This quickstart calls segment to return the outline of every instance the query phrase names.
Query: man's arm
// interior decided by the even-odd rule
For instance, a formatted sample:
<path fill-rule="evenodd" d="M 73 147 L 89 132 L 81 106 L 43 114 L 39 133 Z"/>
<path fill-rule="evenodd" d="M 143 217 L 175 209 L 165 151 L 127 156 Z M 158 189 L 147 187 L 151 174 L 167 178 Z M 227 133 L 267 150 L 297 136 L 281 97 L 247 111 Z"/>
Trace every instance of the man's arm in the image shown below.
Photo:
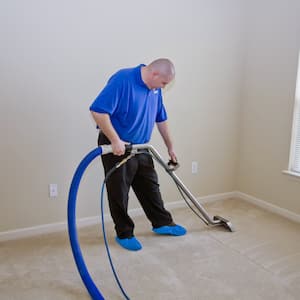
<path fill-rule="evenodd" d="M 167 121 L 162 121 L 164 122 L 160 122 L 156 123 L 159 131 L 163 139 L 166 146 L 167 146 L 168 152 L 172 161 L 174 162 L 178 162 L 177 161 L 176 155 L 173 148 L 173 143 L 169 132 L 168 125 Z"/>
<path fill-rule="evenodd" d="M 112 146 L 113 154 L 118 155 L 123 155 L 125 152 L 125 142 L 121 140 L 119 136 L 115 130 L 111 122 L 109 114 L 103 113 L 99 113 L 92 111 L 91 112 L 91 113 L 96 123 L 101 130 L 104 134 L 110 141 Z"/>

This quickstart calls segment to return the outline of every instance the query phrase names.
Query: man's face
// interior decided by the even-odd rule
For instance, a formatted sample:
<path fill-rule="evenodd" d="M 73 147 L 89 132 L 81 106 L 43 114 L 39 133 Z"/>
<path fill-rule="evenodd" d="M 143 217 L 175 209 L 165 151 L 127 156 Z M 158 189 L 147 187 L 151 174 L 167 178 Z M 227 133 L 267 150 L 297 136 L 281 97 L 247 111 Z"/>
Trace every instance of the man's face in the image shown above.
<path fill-rule="evenodd" d="M 152 89 L 159 88 L 163 88 L 169 83 L 173 80 L 173 76 L 171 77 L 165 76 L 161 74 L 157 73 L 153 73 L 152 75 L 151 82 L 151 87 Z"/>

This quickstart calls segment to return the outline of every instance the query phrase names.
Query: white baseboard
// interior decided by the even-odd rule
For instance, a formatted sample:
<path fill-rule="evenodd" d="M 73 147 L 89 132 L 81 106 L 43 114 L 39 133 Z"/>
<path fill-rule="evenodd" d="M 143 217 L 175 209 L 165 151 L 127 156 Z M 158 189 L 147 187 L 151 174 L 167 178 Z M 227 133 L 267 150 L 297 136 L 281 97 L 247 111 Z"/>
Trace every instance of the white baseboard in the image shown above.
<path fill-rule="evenodd" d="M 65 231 L 69 230 L 66 228 L 68 227 L 67 222 L 60 222 L 58 223 L 46 224 L 33 227 L 29 227 L 13 230 L 2 232 L 0 232 L 0 242 L 2 241 L 18 239 L 30 237 L 39 235 Z M 77 224 L 78 228 L 80 228 L 100 223 L 100 215 L 98 216 L 89 217 L 77 219 Z M 105 215 L 105 220 L 108 222 L 112 220 L 110 215 Z"/>
<path fill-rule="evenodd" d="M 225 200 L 231 198 L 238 198 L 245 201 L 249 202 L 255 205 L 265 209 L 269 211 L 282 216 L 290 220 L 300 223 L 300 215 L 297 214 L 283 208 L 276 206 L 265 201 L 244 193 L 237 191 L 216 194 L 200 197 L 196 199 L 202 204 L 208 203 L 216 201 Z M 61 223 L 46 224 L 33 227 L 22 228 L 20 229 L 3 232 L 0 232 L 0 242 L 3 241 L 23 238 L 62 231 L 67 231 L 67 222 L 59 222 Z M 100 223 L 100 215 L 91 217 L 77 219 L 77 224 L 78 228 L 94 225 Z M 170 202 L 165 202 L 165 207 L 169 210 L 180 208 L 186 206 L 185 202 L 182 200 L 178 201 Z M 144 213 L 142 208 L 135 208 L 129 210 L 130 216 L 134 217 L 142 215 Z M 105 214 L 105 222 L 111 222 L 112 220 L 110 214 Z"/>
<path fill-rule="evenodd" d="M 67 231 L 67 222 L 60 222 L 58 223 L 48 224 L 31 227 L 24 228 L 2 232 L 0 232 L 0 242 L 3 241 L 17 239 L 25 238 L 33 236 L 52 233 L 62 231 Z M 228 193 L 223 193 L 199 197 L 196 199 L 201 203 L 207 203 L 230 198 L 235 196 L 235 192 L 230 192 Z M 100 215 L 91 217 L 77 219 L 77 224 L 78 228 L 94 225 L 100 223 Z M 183 207 L 187 204 L 182 200 L 178 200 L 180 201 L 168 202 L 165 203 L 165 207 L 170 210 Z M 129 209 L 129 214 L 133 217 L 142 215 L 144 213 L 142 208 L 136 208 L 134 209 Z M 112 220 L 110 214 L 105 214 L 105 222 L 111 222 Z"/>
<path fill-rule="evenodd" d="M 292 221 L 300 223 L 300 215 L 295 213 L 288 210 L 272 204 L 263 200 L 257 198 L 253 196 L 237 191 L 235 193 L 234 191 L 235 197 L 253 204 L 269 211 L 284 217 Z"/>

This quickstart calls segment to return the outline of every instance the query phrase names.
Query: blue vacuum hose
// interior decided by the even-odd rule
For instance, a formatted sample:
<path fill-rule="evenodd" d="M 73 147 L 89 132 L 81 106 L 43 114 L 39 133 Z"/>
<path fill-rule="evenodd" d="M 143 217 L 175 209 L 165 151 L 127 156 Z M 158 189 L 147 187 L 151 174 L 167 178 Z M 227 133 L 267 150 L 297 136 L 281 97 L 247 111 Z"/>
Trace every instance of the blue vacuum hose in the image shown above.
<path fill-rule="evenodd" d="M 82 176 L 84 172 L 92 160 L 98 156 L 102 154 L 102 148 L 98 147 L 92 151 L 82 160 L 77 169 L 74 175 L 70 188 L 68 202 L 68 227 L 70 242 L 73 254 L 78 270 L 83 281 L 90 295 L 93 300 L 104 300 L 104 298 L 94 283 L 88 271 L 83 258 L 78 239 L 77 231 L 76 226 L 76 199 L 79 186 Z"/>

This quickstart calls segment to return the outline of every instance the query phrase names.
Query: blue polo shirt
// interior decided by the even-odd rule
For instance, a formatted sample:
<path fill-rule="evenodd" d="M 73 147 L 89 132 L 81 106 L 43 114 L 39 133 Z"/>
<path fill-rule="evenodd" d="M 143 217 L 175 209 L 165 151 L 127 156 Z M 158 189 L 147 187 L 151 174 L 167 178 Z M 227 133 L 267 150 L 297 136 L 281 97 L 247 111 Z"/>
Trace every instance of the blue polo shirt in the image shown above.
<path fill-rule="evenodd" d="M 134 68 L 123 69 L 114 74 L 109 80 L 107 84 L 91 105 L 89 110 L 96 112 L 109 114 L 113 126 L 121 139 L 126 142 L 136 144 L 149 143 L 155 122 L 161 122 L 167 120 L 167 114 L 163 102 L 161 89 L 149 89 L 142 80 L 141 73 L 141 67 L 145 65 L 140 65 Z"/>

